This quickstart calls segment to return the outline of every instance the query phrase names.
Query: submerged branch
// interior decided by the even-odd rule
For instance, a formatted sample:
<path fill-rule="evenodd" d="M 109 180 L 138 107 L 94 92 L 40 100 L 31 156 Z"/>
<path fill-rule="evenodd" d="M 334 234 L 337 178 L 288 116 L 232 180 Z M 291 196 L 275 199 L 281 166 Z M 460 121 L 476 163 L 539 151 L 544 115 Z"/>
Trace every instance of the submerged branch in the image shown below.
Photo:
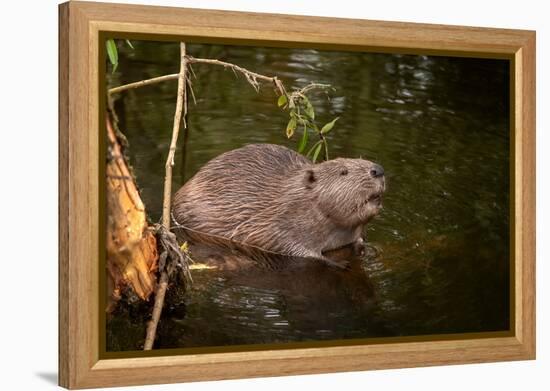
<path fill-rule="evenodd" d="M 156 225 L 156 236 L 158 240 L 160 252 L 159 258 L 158 267 L 161 272 L 155 295 L 155 302 L 152 313 L 151 320 L 148 324 L 146 337 L 144 345 L 144 350 L 151 350 L 153 346 L 156 334 L 156 330 L 161 316 L 166 292 L 171 279 L 176 275 L 183 284 L 192 283 L 192 278 L 190 273 L 189 264 L 193 262 L 186 251 L 181 251 L 178 245 L 176 235 L 168 230 L 164 225 Z"/>

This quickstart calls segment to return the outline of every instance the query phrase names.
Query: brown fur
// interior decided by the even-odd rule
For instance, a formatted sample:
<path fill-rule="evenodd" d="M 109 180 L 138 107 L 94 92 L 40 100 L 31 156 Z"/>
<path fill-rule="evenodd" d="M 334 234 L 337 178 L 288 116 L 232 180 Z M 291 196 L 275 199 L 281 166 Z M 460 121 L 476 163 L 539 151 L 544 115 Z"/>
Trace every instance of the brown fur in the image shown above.
<path fill-rule="evenodd" d="M 258 257 L 266 259 L 275 254 L 292 257 L 317 259 L 339 267 L 323 254 L 350 244 L 361 247 L 363 226 L 381 209 L 381 196 L 385 189 L 384 176 L 373 176 L 372 170 L 381 167 L 367 160 L 339 158 L 318 164 L 314 164 L 303 156 L 285 147 L 267 144 L 252 144 L 220 155 L 209 162 L 174 195 L 173 216 L 176 226 L 182 228 L 187 239 L 192 242 L 216 244 L 225 247 L 245 248 Z"/>

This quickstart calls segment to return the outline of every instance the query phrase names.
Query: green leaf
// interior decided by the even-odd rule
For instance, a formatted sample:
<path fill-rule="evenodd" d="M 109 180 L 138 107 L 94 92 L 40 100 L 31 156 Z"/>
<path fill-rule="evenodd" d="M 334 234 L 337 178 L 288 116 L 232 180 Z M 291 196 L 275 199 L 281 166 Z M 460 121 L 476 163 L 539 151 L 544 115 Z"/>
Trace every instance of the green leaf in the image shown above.
<path fill-rule="evenodd" d="M 304 111 L 307 116 L 313 120 L 315 116 L 314 108 L 313 107 L 311 103 L 307 97 L 303 96 L 302 99 L 303 99 L 304 107 Z"/>
<path fill-rule="evenodd" d="M 287 125 L 286 132 L 287 138 L 291 138 L 293 135 L 297 125 L 297 121 L 295 117 L 292 117 L 289 121 Z"/>
<path fill-rule="evenodd" d="M 320 152 L 322 148 L 322 144 L 320 143 L 319 143 L 316 148 L 312 159 L 313 163 L 315 163 Z"/>
<path fill-rule="evenodd" d="M 112 72 L 113 74 L 115 72 L 118 65 L 118 53 L 116 45 L 114 40 L 109 38 L 106 42 L 106 46 L 107 52 L 110 62 L 111 63 L 113 67 Z"/>
<path fill-rule="evenodd" d="M 327 134 L 333 127 L 335 123 L 339 118 L 340 117 L 336 117 L 334 120 L 328 123 L 323 126 L 320 132 L 322 134 Z"/>
<path fill-rule="evenodd" d="M 125 41 L 129 47 L 133 50 L 135 49 L 131 42 L 127 39 Z"/>
<path fill-rule="evenodd" d="M 309 157 L 318 145 L 320 145 L 322 141 L 320 141 L 322 140 L 318 141 L 312 146 L 308 152 L 307 151 L 306 157 Z"/>
<path fill-rule="evenodd" d="M 278 99 L 277 103 L 278 107 L 280 107 L 284 106 L 287 102 L 288 101 L 286 95 L 281 95 Z"/>
<path fill-rule="evenodd" d="M 304 131 L 301 139 L 298 146 L 298 153 L 303 153 L 307 144 L 308 136 L 308 131 L 306 126 L 304 126 Z"/>

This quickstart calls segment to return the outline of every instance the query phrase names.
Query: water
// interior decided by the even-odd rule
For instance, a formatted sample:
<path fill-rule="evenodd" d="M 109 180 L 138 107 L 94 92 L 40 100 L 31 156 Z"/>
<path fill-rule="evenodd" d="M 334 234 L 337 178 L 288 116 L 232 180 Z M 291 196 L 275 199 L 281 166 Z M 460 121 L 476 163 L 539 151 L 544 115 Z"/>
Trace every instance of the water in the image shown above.
<path fill-rule="evenodd" d="M 294 271 L 233 273 L 209 271 L 194 271 L 195 286 L 185 295 L 172 288 L 158 333 L 157 347 L 167 348 L 247 344 L 507 330 L 510 324 L 509 299 L 509 76 L 508 61 L 409 55 L 371 54 L 190 44 L 187 52 L 193 56 L 226 60 L 266 75 L 276 75 L 288 86 L 302 86 L 312 81 L 331 84 L 335 89 L 329 99 L 321 93 L 312 100 L 321 123 L 340 117 L 329 139 L 331 157 L 362 157 L 384 165 L 388 184 L 383 211 L 367 228 L 368 243 L 376 250 L 349 273 L 315 266 Z M 177 151 L 173 189 L 177 189 L 209 160 L 223 152 L 253 142 L 270 142 L 296 148 L 296 140 L 287 141 L 283 133 L 289 116 L 277 108 L 273 89 L 266 85 L 257 94 L 245 80 L 218 66 L 195 64 L 193 86 L 197 104 L 189 103 L 189 132 L 187 152 Z M 130 141 L 131 160 L 149 216 L 154 222 L 160 219 L 165 160 L 171 133 L 176 94 L 175 81 L 125 92 L 116 103 L 122 129 Z M 119 70 L 107 78 L 112 86 L 179 71 L 179 44 L 134 42 L 134 51 L 121 46 Z M 133 350 L 142 347 L 148 306 L 122 304 L 107 324 L 108 350 Z"/>

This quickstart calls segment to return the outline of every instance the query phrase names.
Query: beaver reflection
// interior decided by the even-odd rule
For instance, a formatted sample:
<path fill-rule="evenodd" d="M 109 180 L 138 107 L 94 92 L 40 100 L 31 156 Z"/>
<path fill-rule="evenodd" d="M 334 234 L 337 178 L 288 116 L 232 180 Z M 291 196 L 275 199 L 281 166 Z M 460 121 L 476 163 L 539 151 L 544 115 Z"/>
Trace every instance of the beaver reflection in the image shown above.
<path fill-rule="evenodd" d="M 286 296 L 289 301 L 303 300 L 308 306 L 308 310 L 329 311 L 340 306 L 345 303 L 354 307 L 371 307 L 375 296 L 373 285 L 368 275 L 362 266 L 362 260 L 351 245 L 329 253 L 331 259 L 340 262 L 347 261 L 348 269 L 338 269 L 328 268 L 320 263 L 312 263 L 306 259 L 290 259 L 283 268 L 269 271 L 259 269 L 254 267 L 229 273 L 232 282 L 243 285 L 275 290 Z M 317 319 L 317 314 L 311 317 Z"/>
<path fill-rule="evenodd" d="M 247 259 L 241 254 L 208 247 L 190 246 L 196 259 L 215 269 L 194 272 L 195 284 L 184 300 L 187 310 L 184 317 L 168 313 L 159 331 L 158 347 L 188 346 L 210 346 L 299 341 L 315 339 L 326 340 L 353 338 L 361 338 L 367 335 L 385 335 L 387 331 L 377 317 L 377 302 L 372 282 L 362 266 L 364 261 L 352 245 L 327 254 L 337 261 L 348 260 L 350 266 L 346 269 L 327 268 L 324 264 L 303 259 L 278 259 L 279 268 L 269 268 Z"/>

